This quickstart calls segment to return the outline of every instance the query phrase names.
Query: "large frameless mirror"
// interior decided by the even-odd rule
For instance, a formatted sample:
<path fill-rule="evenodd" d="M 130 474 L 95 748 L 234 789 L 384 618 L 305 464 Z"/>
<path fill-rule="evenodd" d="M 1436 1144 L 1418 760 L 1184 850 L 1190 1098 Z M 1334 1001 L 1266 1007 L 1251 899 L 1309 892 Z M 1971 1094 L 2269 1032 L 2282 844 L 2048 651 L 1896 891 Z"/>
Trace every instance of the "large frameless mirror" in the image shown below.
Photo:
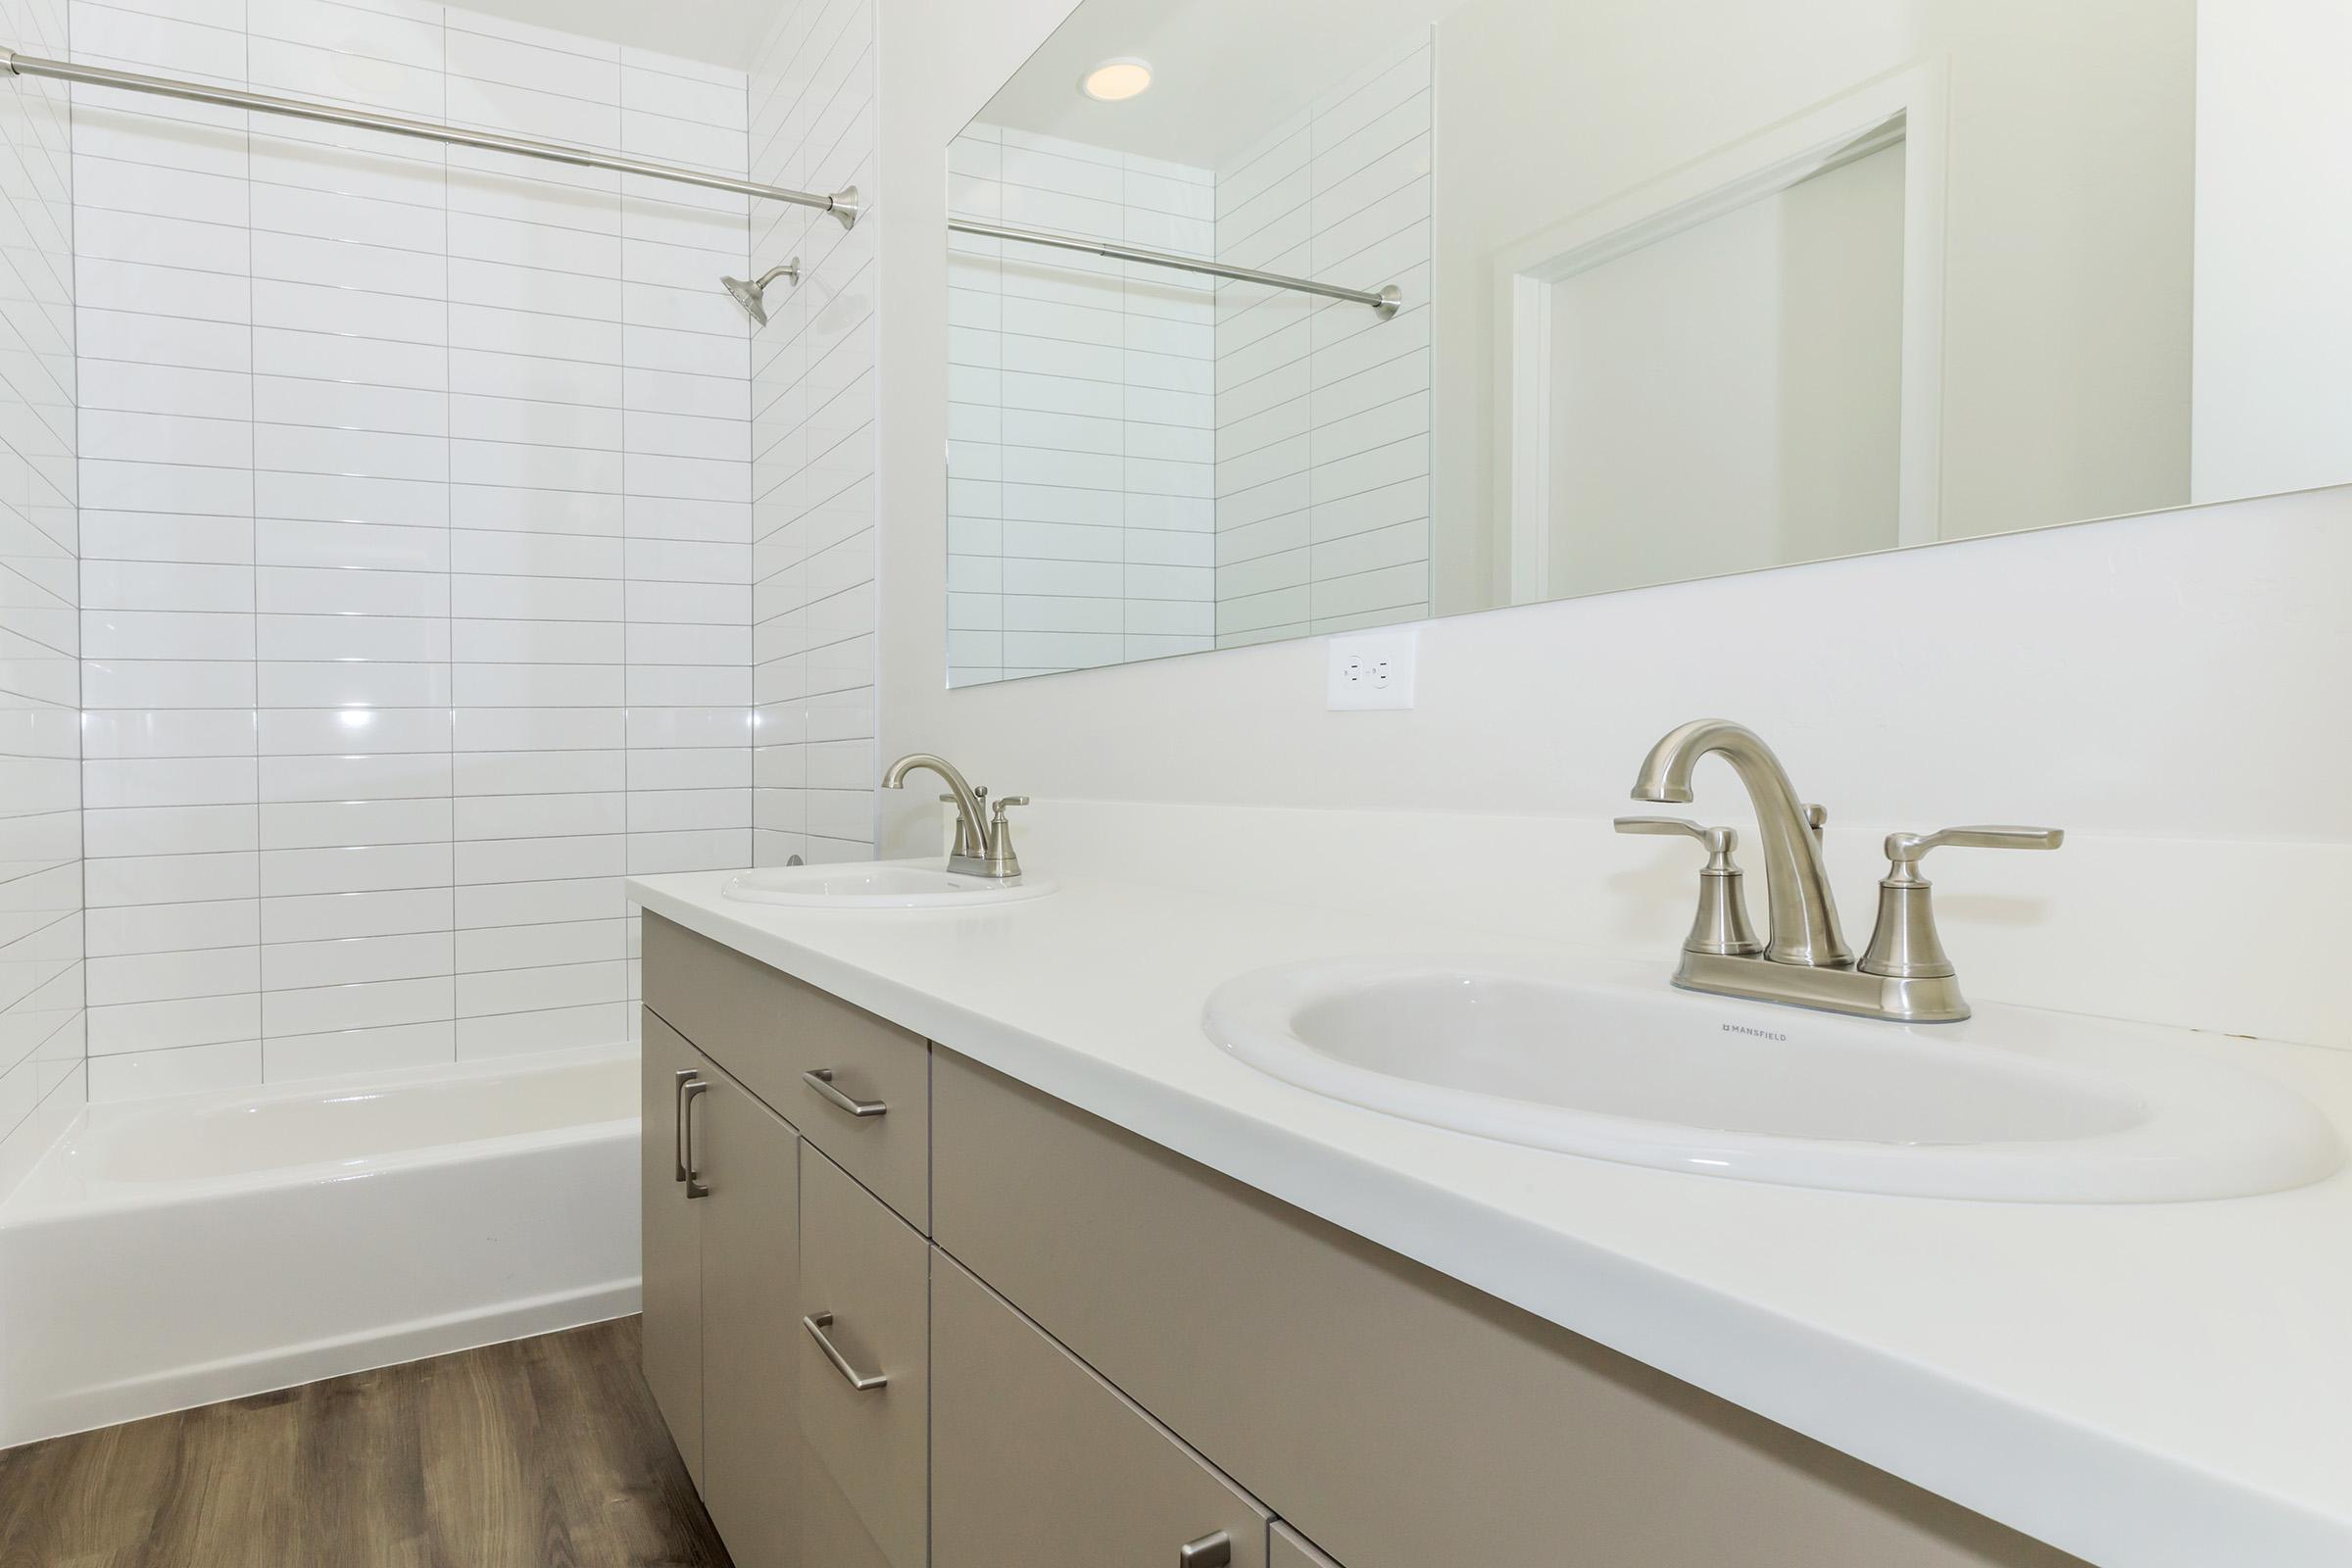
<path fill-rule="evenodd" d="M 946 150 L 949 207 L 948 679 L 958 686 L 2352 481 L 2352 191 L 2314 183 L 2313 168 L 2352 169 L 2352 11 L 2317 0 L 1803 0 L 1661 7 L 1639 0 L 1086 0 Z"/>

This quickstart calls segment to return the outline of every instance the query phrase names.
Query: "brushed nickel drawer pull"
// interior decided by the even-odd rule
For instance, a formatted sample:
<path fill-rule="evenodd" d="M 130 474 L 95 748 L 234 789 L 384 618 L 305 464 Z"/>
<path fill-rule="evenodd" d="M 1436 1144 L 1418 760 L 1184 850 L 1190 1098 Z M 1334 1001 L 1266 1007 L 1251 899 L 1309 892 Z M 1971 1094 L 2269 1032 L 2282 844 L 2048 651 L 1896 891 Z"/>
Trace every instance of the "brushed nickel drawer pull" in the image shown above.
<path fill-rule="evenodd" d="M 1232 1561 L 1232 1542 L 1228 1532 L 1220 1530 L 1182 1545 L 1179 1552 L 1179 1568 L 1229 1568 Z"/>
<path fill-rule="evenodd" d="M 826 1357 L 856 1392 L 865 1392 L 883 1389 L 889 1381 L 884 1373 L 859 1374 L 825 1333 L 835 1322 L 833 1313 L 825 1312 L 802 1318 L 804 1327 L 814 1340 Z"/>
<path fill-rule="evenodd" d="M 683 1127 L 683 1146 L 682 1156 L 688 1200 L 709 1197 L 710 1189 L 703 1183 L 694 1145 L 694 1102 L 710 1090 L 710 1084 L 698 1078 L 683 1085 L 680 1091 Z"/>
<path fill-rule="evenodd" d="M 675 1167 L 674 1182 L 682 1183 L 688 1180 L 688 1174 L 684 1152 L 684 1087 L 698 1077 L 698 1070 L 690 1068 L 675 1070 L 673 1085 L 673 1155 Z"/>
<path fill-rule="evenodd" d="M 886 1102 L 858 1100 L 835 1086 L 835 1068 L 819 1068 L 803 1073 L 804 1083 L 832 1104 L 858 1118 L 877 1117 L 887 1113 Z"/>

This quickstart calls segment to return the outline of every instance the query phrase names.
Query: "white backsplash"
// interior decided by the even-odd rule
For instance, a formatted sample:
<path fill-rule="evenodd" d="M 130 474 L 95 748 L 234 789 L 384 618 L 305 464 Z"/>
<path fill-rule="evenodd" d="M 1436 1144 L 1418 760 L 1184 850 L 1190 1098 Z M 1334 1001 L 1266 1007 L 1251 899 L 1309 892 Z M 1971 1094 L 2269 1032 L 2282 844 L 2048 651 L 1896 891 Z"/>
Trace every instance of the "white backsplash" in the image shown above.
<path fill-rule="evenodd" d="M 2352 871 L 2352 846 L 2168 840 L 2076 832 L 2051 854 L 1944 853 L 1933 866 L 1938 923 L 1969 998 L 2352 1049 L 2352 1002 L 2312 978 L 2328 972 L 2342 914 L 2329 890 Z M 1018 847 L 1026 864 L 1043 873 L 1103 876 L 1353 911 L 1392 910 L 1400 921 L 1460 925 L 1469 953 L 1479 931 L 1531 935 L 1657 964 L 1661 979 L 1671 973 L 1695 906 L 1701 850 L 1688 841 L 1616 835 L 1607 817 L 1305 809 L 1265 807 L 1040 799 L 1024 812 Z M 1824 840 L 1846 941 L 1858 953 L 1870 937 L 1886 835 L 1899 825 L 1832 822 Z M 1749 910 L 1760 932 L 1765 914 L 1763 868 L 1752 832 L 1741 833 Z M 1626 812 L 1683 811 L 1627 802 Z M 1743 813 L 1715 810 L 1709 820 L 1738 820 Z"/>

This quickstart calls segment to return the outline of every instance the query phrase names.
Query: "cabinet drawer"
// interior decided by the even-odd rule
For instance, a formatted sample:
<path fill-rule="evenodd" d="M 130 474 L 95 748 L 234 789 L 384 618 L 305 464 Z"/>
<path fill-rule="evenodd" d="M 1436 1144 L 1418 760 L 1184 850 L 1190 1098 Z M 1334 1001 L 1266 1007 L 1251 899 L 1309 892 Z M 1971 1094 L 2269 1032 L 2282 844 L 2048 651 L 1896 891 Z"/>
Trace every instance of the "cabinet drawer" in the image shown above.
<path fill-rule="evenodd" d="M 1214 1538 L 1223 1533 L 1230 1568 L 1263 1568 L 1268 1515 L 1246 1494 L 943 1253 L 933 1256 L 933 1568 L 1032 1568 L 1041 1564 L 1177 1564 L 1187 1544 L 1198 1544 L 1197 1560 L 1207 1560 Z"/>
<path fill-rule="evenodd" d="M 818 1478 L 804 1499 L 803 1562 L 812 1565 L 863 1560 L 867 1552 L 892 1568 L 924 1568 L 929 1397 L 928 1246 L 920 1236 L 805 1140 L 801 1147 L 801 1322 L 785 1326 L 797 1340 L 801 1433 Z"/>
<path fill-rule="evenodd" d="M 1458 1561 L 1488 1568 L 1555 1568 L 1567 1562 L 1698 1568 L 1734 1562 L 1778 1568 L 2053 1568 L 2076 1560 L 1835 1450 L 1430 1270 L 943 1050 L 935 1053 L 937 1244 L 1348 1568 L 1420 1568 Z"/>
<path fill-rule="evenodd" d="M 1278 1522 L 1271 1527 L 1269 1545 L 1269 1568 L 1341 1568 L 1338 1564 L 1285 1524 Z"/>
<path fill-rule="evenodd" d="M 919 1037 L 647 910 L 643 920 L 644 985 L 647 1005 L 789 1121 L 807 1138 L 922 1230 L 928 1228 L 928 1047 Z M 844 1102 L 857 1102 L 867 1113 L 856 1114 Z"/>

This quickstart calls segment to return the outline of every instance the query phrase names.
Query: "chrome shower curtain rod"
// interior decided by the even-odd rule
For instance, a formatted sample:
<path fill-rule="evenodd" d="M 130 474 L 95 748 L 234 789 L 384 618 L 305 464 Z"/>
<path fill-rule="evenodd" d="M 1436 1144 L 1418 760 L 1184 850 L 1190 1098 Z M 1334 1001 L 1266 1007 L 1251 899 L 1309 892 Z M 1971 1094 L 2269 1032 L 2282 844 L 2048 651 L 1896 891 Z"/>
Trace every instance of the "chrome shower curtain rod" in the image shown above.
<path fill-rule="evenodd" d="M 952 231 L 1150 264 L 1233 280 L 1250 282 L 1373 307 L 1385 319 L 1396 314 L 1402 294 L 1395 283 L 1376 290 L 1353 289 L 1285 274 L 1207 262 L 1171 253 L 1020 227 L 961 220 L 951 220 L 948 226 Z"/>
<path fill-rule="evenodd" d="M 0 47 L 0 68 L 17 76 L 35 76 L 376 131 L 583 168 L 605 170 L 818 209 L 831 213 L 847 228 L 855 225 L 859 209 L 855 186 L 831 194 L 801 191 L 699 172 L 682 167 L 605 154 L 578 147 L 491 132 L 466 130 L 419 120 L 30 56 Z"/>

